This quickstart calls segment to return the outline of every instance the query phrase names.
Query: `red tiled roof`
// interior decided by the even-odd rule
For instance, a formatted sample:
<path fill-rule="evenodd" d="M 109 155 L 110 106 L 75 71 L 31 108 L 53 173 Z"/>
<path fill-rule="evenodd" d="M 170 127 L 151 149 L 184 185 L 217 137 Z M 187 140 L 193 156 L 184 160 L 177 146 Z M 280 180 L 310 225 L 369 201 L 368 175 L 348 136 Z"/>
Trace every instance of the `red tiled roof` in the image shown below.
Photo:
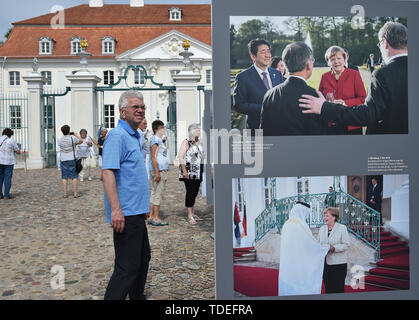
<path fill-rule="evenodd" d="M 118 26 L 114 27 L 70 27 L 63 29 L 52 29 L 48 27 L 14 27 L 8 39 L 0 48 L 0 56 L 20 58 L 29 57 L 54 58 L 67 58 L 72 56 L 70 53 L 70 39 L 76 35 L 87 40 L 89 45 L 87 50 L 94 57 L 107 57 L 115 55 L 102 55 L 102 38 L 106 36 L 110 36 L 116 39 L 115 56 L 141 45 L 172 30 L 176 30 L 208 45 L 211 45 L 211 27 L 205 26 L 180 26 L 176 27 L 166 26 Z M 53 49 L 52 55 L 39 55 L 39 39 L 43 36 L 47 36 L 55 41 Z"/>
<path fill-rule="evenodd" d="M 66 25 L 111 25 L 162 24 L 211 24 L 211 5 L 144 5 L 144 7 L 132 7 L 128 4 L 111 4 L 100 7 L 91 7 L 87 4 L 76 6 L 64 10 Z M 49 25 L 52 17 L 56 15 L 52 13 L 14 23 L 14 25 Z M 182 10 L 182 17 L 181 21 L 169 21 L 169 9 L 176 6 Z"/>
<path fill-rule="evenodd" d="M 168 11 L 174 5 L 146 5 L 142 7 L 131 7 L 127 5 L 108 5 L 91 8 L 87 4 L 65 9 L 65 29 L 54 29 L 49 25 L 54 13 L 14 23 L 14 27 L 8 39 L 0 48 L 0 56 L 19 58 L 39 57 L 44 58 L 80 58 L 70 54 L 70 39 L 75 36 L 87 39 L 89 44 L 88 51 L 95 57 L 113 57 L 114 55 L 102 55 L 102 37 L 110 36 L 116 39 L 115 56 L 141 45 L 172 30 L 176 30 L 211 46 L 211 5 L 175 5 L 183 11 L 182 21 L 170 22 Z M 52 55 L 39 55 L 39 40 L 43 35 L 55 40 Z"/>

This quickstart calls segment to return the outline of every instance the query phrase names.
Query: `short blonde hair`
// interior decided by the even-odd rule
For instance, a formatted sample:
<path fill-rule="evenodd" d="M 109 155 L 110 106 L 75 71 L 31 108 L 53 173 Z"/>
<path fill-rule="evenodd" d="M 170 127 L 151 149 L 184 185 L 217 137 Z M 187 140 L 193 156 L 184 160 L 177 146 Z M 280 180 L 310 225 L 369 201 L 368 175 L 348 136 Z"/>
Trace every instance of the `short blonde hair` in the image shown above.
<path fill-rule="evenodd" d="M 328 213 L 335 218 L 335 222 L 338 222 L 339 218 L 339 209 L 335 207 L 329 207 L 324 210 L 324 215 Z"/>
<path fill-rule="evenodd" d="M 346 62 L 346 58 L 347 56 L 345 51 L 342 47 L 338 46 L 330 46 L 332 47 L 328 48 L 325 54 L 325 59 L 328 64 L 329 64 L 329 60 L 335 55 L 339 52 L 341 52 Z"/>

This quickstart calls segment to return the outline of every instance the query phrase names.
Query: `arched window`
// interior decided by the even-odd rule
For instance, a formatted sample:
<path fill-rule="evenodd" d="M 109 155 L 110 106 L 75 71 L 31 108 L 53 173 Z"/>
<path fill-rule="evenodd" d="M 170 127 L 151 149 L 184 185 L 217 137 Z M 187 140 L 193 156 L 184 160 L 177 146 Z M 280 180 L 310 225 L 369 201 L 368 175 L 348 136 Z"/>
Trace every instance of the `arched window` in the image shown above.
<path fill-rule="evenodd" d="M 75 36 L 70 40 L 71 46 L 71 54 L 77 54 L 81 52 L 81 38 L 77 36 Z"/>
<path fill-rule="evenodd" d="M 169 16 L 170 21 L 181 21 L 182 15 L 182 10 L 180 8 L 176 7 L 171 7 L 173 8 L 169 9 Z"/>
<path fill-rule="evenodd" d="M 116 42 L 114 38 L 110 36 L 104 36 L 106 37 L 102 38 L 102 54 L 114 54 L 115 52 L 115 44 Z"/>
<path fill-rule="evenodd" d="M 39 39 L 39 54 L 42 55 L 47 55 L 52 54 L 53 47 L 54 41 L 48 37 L 44 36 Z"/>

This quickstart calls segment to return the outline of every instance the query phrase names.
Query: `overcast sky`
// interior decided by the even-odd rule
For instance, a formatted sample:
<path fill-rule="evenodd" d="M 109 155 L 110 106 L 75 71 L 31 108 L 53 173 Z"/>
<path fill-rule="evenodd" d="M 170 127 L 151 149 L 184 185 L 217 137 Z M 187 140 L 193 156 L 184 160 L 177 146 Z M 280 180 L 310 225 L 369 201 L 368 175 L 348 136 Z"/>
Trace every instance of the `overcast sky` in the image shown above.
<path fill-rule="evenodd" d="M 0 41 L 4 41 L 4 35 L 12 25 L 11 23 L 31 18 L 50 13 L 52 6 L 59 5 L 66 8 L 89 3 L 89 0 L 30 0 L 32 1 L 24 0 L 0 0 Z M 212 0 L 145 0 L 145 4 L 210 4 Z M 105 0 L 105 4 L 128 4 L 130 0 Z"/>

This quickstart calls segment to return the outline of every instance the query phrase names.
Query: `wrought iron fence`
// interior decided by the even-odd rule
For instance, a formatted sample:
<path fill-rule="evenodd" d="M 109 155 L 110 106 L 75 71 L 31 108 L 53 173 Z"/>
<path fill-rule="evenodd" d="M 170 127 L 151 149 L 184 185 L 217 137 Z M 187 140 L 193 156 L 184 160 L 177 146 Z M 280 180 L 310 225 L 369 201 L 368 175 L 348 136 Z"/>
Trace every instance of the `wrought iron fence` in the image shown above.
<path fill-rule="evenodd" d="M 42 94 L 43 104 L 41 128 L 41 137 L 43 145 L 42 152 L 47 167 L 53 167 L 57 165 L 57 150 L 56 146 L 57 142 L 56 135 L 56 121 L 55 117 L 56 107 L 56 97 L 60 97 L 64 96 L 72 90 L 69 86 L 65 88 L 60 88 L 45 90 Z"/>
<path fill-rule="evenodd" d="M 169 122 L 166 126 L 167 144 L 167 148 L 169 152 L 169 163 L 172 164 L 174 163 L 177 155 L 177 138 L 176 134 L 177 130 L 176 128 L 176 124 L 170 123 Z"/>
<path fill-rule="evenodd" d="M 342 191 L 337 191 L 332 194 L 336 207 L 339 208 L 340 216 L 339 222 L 347 226 L 349 232 L 353 233 L 356 237 L 362 240 L 368 245 L 375 250 L 375 256 L 376 260 L 380 260 L 380 233 L 381 229 L 380 222 L 380 213 L 348 194 Z M 318 194 L 309 194 L 294 196 L 272 201 L 255 220 L 255 242 L 259 241 L 271 230 L 275 228 L 280 232 L 283 226 L 288 219 L 290 211 L 297 201 L 301 201 L 310 204 L 311 208 L 311 213 L 307 220 L 307 224 L 311 227 L 319 227 L 323 225 L 323 213 L 328 204 L 327 197 L 331 195 L 327 193 L 322 193 Z"/>
<path fill-rule="evenodd" d="M 29 151 L 29 132 L 28 124 L 29 120 L 28 109 L 28 98 L 20 93 L 10 93 L 0 97 L 0 134 L 6 128 L 12 129 L 14 133 L 13 138 L 15 140 L 21 151 Z M 26 158 L 26 153 L 21 155 L 17 155 L 17 166 L 21 166 L 24 165 Z"/>

